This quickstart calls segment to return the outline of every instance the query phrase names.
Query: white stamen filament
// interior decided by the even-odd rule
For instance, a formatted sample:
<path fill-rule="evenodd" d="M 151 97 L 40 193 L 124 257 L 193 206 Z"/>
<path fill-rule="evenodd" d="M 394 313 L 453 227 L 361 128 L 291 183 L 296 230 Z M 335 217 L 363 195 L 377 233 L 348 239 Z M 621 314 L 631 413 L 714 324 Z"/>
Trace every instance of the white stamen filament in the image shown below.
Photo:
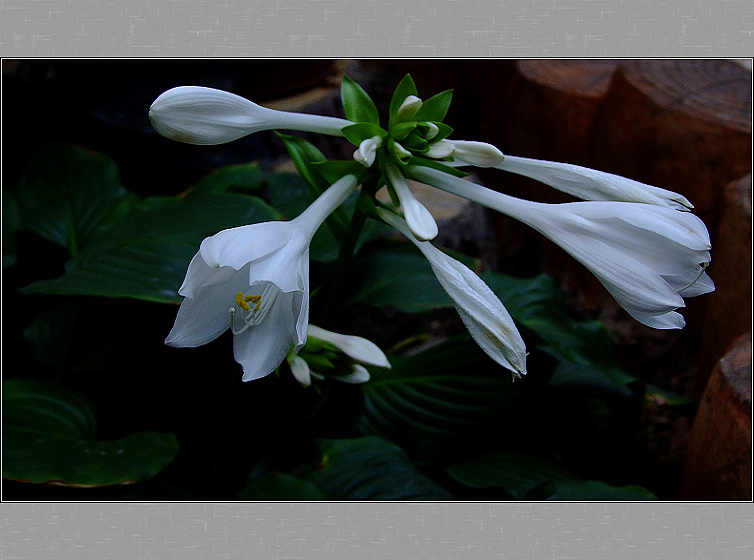
<path fill-rule="evenodd" d="M 275 286 L 270 283 L 265 288 L 262 293 L 260 302 L 247 310 L 242 308 L 239 312 L 234 306 L 229 309 L 231 321 L 231 330 L 234 335 L 241 334 L 251 327 L 260 324 L 264 319 L 273 305 L 279 292 Z M 236 312 L 244 323 L 241 328 L 236 328 L 235 323 Z"/>

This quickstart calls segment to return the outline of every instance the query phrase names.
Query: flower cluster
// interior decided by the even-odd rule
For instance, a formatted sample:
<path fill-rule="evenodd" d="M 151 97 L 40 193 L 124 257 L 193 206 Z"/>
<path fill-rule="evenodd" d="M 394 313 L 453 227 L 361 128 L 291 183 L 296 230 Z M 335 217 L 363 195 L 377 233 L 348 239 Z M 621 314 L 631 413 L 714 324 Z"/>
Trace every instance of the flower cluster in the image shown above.
<path fill-rule="evenodd" d="M 574 165 L 507 156 L 489 143 L 450 139 L 453 129 L 443 122 L 453 93 L 448 90 L 423 101 L 409 75 L 400 82 L 391 100 L 386 129 L 382 127 L 376 106 L 360 86 L 345 76 L 341 93 L 346 119 L 270 110 L 231 93 L 202 87 L 178 87 L 159 95 L 149 110 L 154 129 L 170 139 L 197 144 L 221 144 L 261 130 L 298 130 L 344 137 L 356 147 L 350 172 L 335 181 L 304 213 L 292 221 L 257 224 L 224 231 L 205 240 L 190 265 L 180 294 L 185 296 L 167 343 L 178 347 L 205 344 L 231 328 L 236 360 L 244 366 L 244 380 L 260 378 L 277 368 L 286 358 L 298 380 L 305 385 L 321 373 L 311 366 L 318 358 L 297 356 L 308 336 L 328 343 L 327 352 L 339 348 L 352 358 L 350 371 L 339 378 L 355 383 L 369 379 L 361 363 L 389 367 L 384 355 L 370 343 L 317 329 L 308 324 L 308 247 L 315 230 L 359 184 L 363 193 L 373 196 L 378 189 L 386 186 L 394 204 L 373 203 L 373 216 L 396 228 L 415 244 L 427 258 L 442 287 L 448 292 L 472 337 L 491 358 L 518 377 L 526 373 L 526 347 L 512 319 L 496 295 L 475 273 L 431 244 L 439 229 L 430 212 L 410 191 L 408 177 L 487 206 L 531 226 L 557 244 L 588 268 L 630 315 L 643 324 L 660 329 L 684 327 L 684 318 L 675 310 L 684 306 L 684 298 L 708 293 L 715 288 L 705 269 L 710 260 L 710 236 L 701 220 L 689 212 L 693 205 L 679 194 L 622 177 Z M 489 167 L 530 177 L 583 200 L 569 203 L 543 204 L 507 196 L 467 180 L 463 166 Z M 345 348 L 355 345 L 362 349 L 351 355 Z"/>

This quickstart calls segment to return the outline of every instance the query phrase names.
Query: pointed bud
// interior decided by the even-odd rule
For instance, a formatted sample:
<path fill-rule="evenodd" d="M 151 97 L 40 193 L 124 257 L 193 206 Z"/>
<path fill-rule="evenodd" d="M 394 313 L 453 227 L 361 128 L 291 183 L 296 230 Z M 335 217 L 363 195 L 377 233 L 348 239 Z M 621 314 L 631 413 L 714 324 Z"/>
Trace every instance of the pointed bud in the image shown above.
<path fill-rule="evenodd" d="M 454 140 L 453 142 L 455 149 L 452 156 L 461 162 L 478 167 L 494 167 L 502 163 L 505 158 L 504 154 L 496 147 L 488 143 L 473 141 L 466 141 Z"/>
<path fill-rule="evenodd" d="M 397 112 L 395 122 L 401 122 L 407 120 L 418 112 L 422 105 L 422 100 L 416 96 L 410 94 L 401 105 Z"/>

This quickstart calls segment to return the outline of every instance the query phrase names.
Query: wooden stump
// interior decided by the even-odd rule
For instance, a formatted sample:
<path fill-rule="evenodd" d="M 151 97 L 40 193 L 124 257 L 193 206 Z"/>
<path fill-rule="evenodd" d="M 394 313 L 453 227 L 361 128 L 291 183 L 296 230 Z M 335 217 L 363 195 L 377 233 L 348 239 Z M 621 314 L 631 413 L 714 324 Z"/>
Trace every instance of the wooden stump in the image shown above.
<path fill-rule="evenodd" d="M 710 276 L 715 280 L 716 291 L 706 296 L 701 364 L 704 372 L 709 371 L 713 366 L 715 361 L 730 345 L 739 336 L 751 330 L 752 280 L 752 178 L 750 173 L 741 179 L 728 184 L 724 190 L 724 208 L 712 253 L 713 258 L 709 268 Z M 697 395 L 701 393 L 707 381 L 706 377 L 701 380 Z"/>
<path fill-rule="evenodd" d="M 683 478 L 680 498 L 688 500 L 752 500 L 751 473 L 751 424 L 752 342 L 751 333 L 747 333 L 736 341 L 725 355 L 715 366 L 704 394 L 690 434 L 685 457 Z"/>
<path fill-rule="evenodd" d="M 596 127 L 593 158 L 594 167 L 623 175 L 685 195 L 695 205 L 695 213 L 704 220 L 711 232 L 716 231 L 722 207 L 722 189 L 728 183 L 750 173 L 751 153 L 751 73 L 736 63 L 724 60 L 646 60 L 628 61 L 621 64 L 601 105 Z"/>

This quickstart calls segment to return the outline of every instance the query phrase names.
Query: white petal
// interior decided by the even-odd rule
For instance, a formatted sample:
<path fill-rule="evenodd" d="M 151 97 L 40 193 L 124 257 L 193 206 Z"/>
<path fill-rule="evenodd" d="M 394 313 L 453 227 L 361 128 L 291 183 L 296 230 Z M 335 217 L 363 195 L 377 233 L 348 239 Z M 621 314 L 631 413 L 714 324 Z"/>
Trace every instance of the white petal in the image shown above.
<path fill-rule="evenodd" d="M 234 336 L 234 355 L 237 362 L 243 366 L 244 373 L 242 380 L 247 381 L 264 377 L 276 369 L 287 356 L 290 346 L 296 335 L 295 331 L 296 319 L 292 294 L 281 293 L 277 297 L 266 318 L 260 323 L 248 329 L 243 333 Z"/>
<path fill-rule="evenodd" d="M 525 344 L 509 314 L 497 296 L 476 274 L 463 264 L 447 255 L 428 242 L 421 242 L 414 239 L 405 221 L 390 212 L 378 210 L 379 215 L 387 222 L 395 227 L 405 235 L 419 248 L 429 261 L 438 280 L 454 302 L 465 325 L 479 346 L 496 362 L 517 374 L 526 374 L 526 353 Z"/>
<path fill-rule="evenodd" d="M 228 329 L 230 325 L 230 317 L 229 310 L 235 303 L 234 297 L 238 291 L 245 291 L 248 287 L 248 278 L 246 268 L 238 272 L 226 266 L 224 270 L 232 273 L 224 282 L 200 286 L 194 291 L 192 297 L 186 297 L 180 307 L 174 325 L 164 343 L 176 347 L 196 347 L 207 343 L 215 339 Z"/>
<path fill-rule="evenodd" d="M 416 96 L 410 94 L 404 101 L 399 108 L 396 115 L 395 122 L 401 122 L 408 119 L 418 112 L 422 105 L 422 100 Z"/>
<path fill-rule="evenodd" d="M 496 147 L 488 143 L 473 141 L 466 141 L 452 140 L 455 148 L 452 154 L 454 158 L 464 163 L 479 167 L 494 167 L 500 164 L 505 158 L 504 154 Z"/>
<path fill-rule="evenodd" d="M 311 385 L 311 375 L 308 363 L 301 357 L 295 355 L 289 360 L 289 364 L 292 373 L 295 378 L 302 386 L 307 387 Z"/>
<path fill-rule="evenodd" d="M 429 211 L 412 193 L 403 175 L 395 166 L 388 164 L 386 168 L 388 179 L 394 188 L 397 195 L 407 223 L 412 233 L 419 239 L 424 241 L 433 239 L 438 233 L 438 227 L 433 217 Z"/>
<path fill-rule="evenodd" d="M 364 383 L 369 381 L 370 375 L 368 371 L 362 366 L 358 364 L 354 364 L 352 373 L 347 375 L 341 376 L 333 376 L 333 379 L 343 382 L 351 384 L 359 384 Z"/>
<path fill-rule="evenodd" d="M 685 197 L 677 193 L 649 185 L 624 177 L 576 165 L 511 156 L 507 156 L 496 167 L 502 170 L 511 172 L 535 179 L 564 192 L 586 200 L 608 200 L 646 203 L 686 211 L 694 207 Z"/>
<path fill-rule="evenodd" d="M 307 335 L 316 338 L 332 344 L 355 361 L 363 364 L 372 365 L 385 368 L 391 368 L 390 364 L 385 355 L 376 344 L 362 337 L 331 332 L 311 324 L 308 324 Z"/>
<path fill-rule="evenodd" d="M 453 142 L 446 140 L 442 140 L 430 145 L 428 151 L 426 155 L 431 158 L 436 159 L 440 159 L 444 158 L 449 157 L 453 155 L 455 147 Z"/>

